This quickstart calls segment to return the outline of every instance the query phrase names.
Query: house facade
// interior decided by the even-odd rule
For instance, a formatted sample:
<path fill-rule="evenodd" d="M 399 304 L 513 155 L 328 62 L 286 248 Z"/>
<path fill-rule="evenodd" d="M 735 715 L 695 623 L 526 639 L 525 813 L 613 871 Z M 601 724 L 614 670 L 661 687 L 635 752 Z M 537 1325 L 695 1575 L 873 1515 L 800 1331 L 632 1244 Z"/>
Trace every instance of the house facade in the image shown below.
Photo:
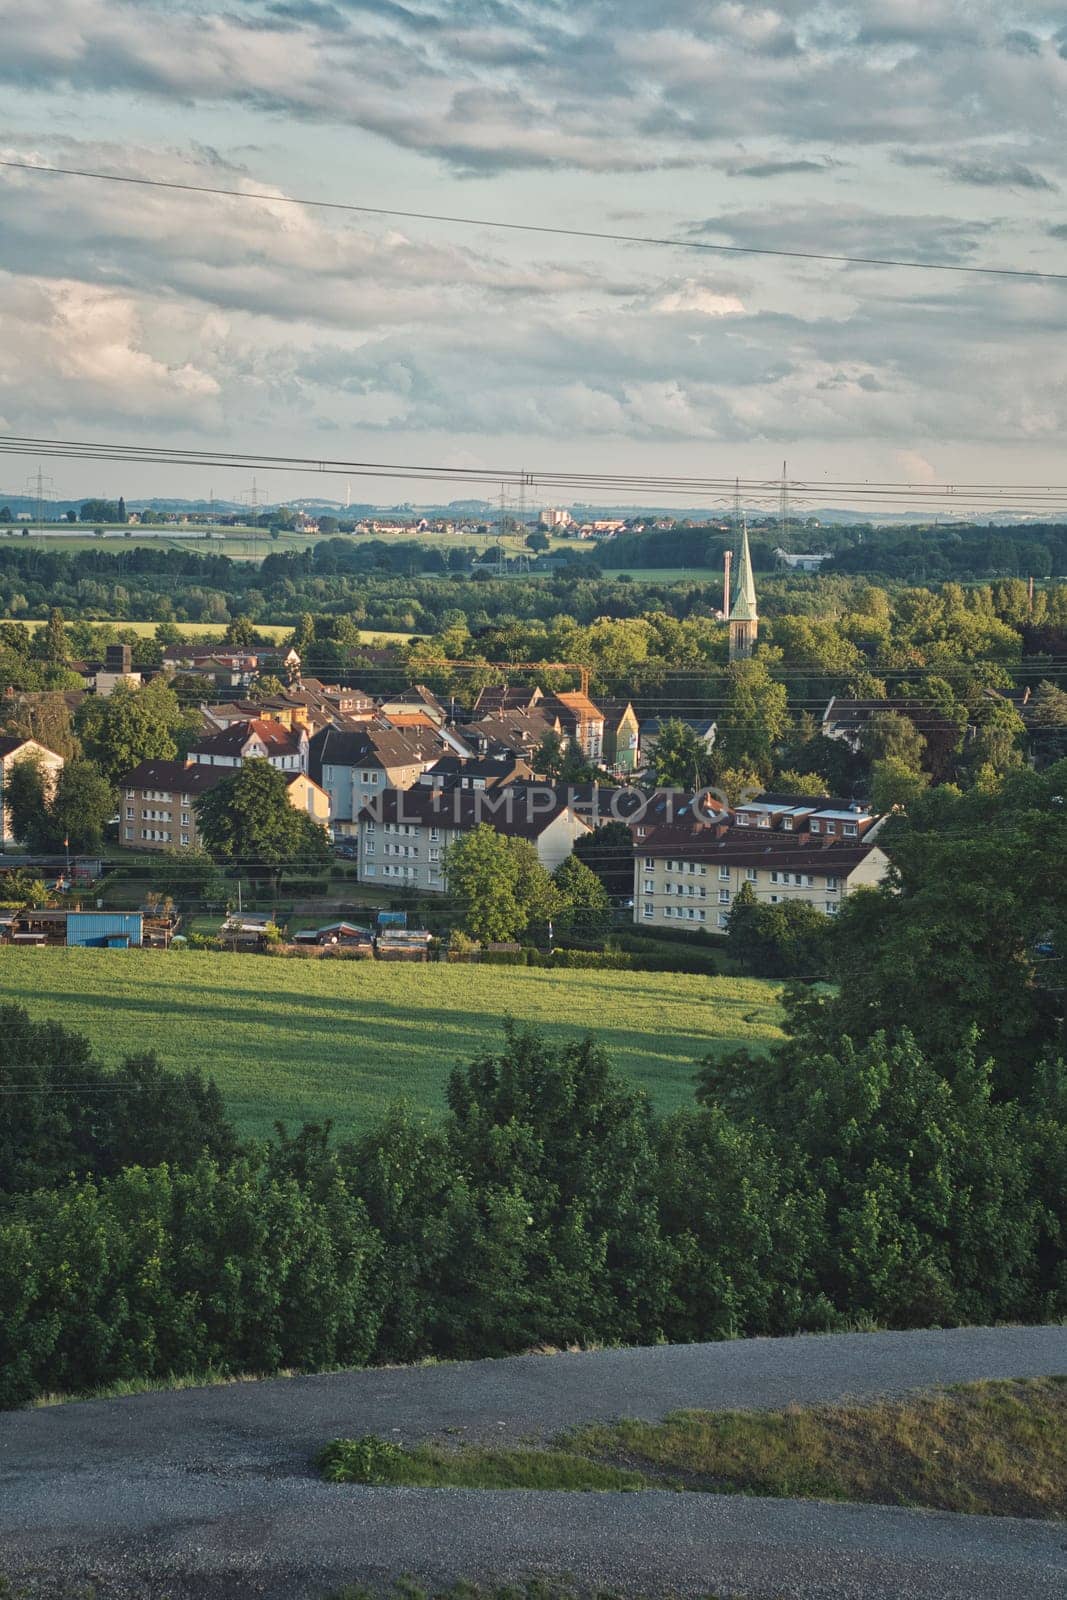
<path fill-rule="evenodd" d="M 124 848 L 141 851 L 193 849 L 201 846 L 195 807 L 199 798 L 233 773 L 234 766 L 160 760 L 142 762 L 120 779 L 119 842 Z M 329 820 L 329 796 L 304 772 L 285 773 L 289 803 L 325 827 Z"/>
<path fill-rule="evenodd" d="M 620 775 L 635 773 L 640 768 L 640 731 L 639 722 L 633 707 L 629 701 L 602 701 L 599 706 L 603 716 L 602 758 L 604 766 Z"/>
<path fill-rule="evenodd" d="M 11 819 L 6 796 L 11 773 L 17 763 L 29 759 L 39 764 L 44 778 L 46 792 L 53 792 L 60 772 L 64 765 L 64 758 L 35 740 L 16 735 L 0 736 L 0 821 L 1 844 L 4 848 L 16 842 L 12 834 Z"/>
<path fill-rule="evenodd" d="M 250 720 L 233 722 L 218 731 L 201 737 L 189 753 L 197 764 L 208 766 L 236 767 L 251 759 L 264 759 L 283 773 L 308 772 L 309 740 L 306 728 L 298 724 L 292 727 L 273 720 L 258 718 Z"/>
<path fill-rule="evenodd" d="M 644 926 L 684 926 L 724 933 L 735 897 L 746 884 L 760 903 L 775 904 L 801 900 L 833 918 L 849 895 L 858 888 L 875 887 L 884 879 L 890 863 L 874 840 L 824 842 L 809 835 L 783 835 L 775 838 L 743 837 L 739 829 L 729 826 L 701 825 L 693 828 L 656 828 L 634 846 L 634 922 Z"/>
<path fill-rule="evenodd" d="M 361 809 L 388 788 L 408 789 L 448 751 L 436 731 L 420 728 L 402 731 L 382 729 L 343 729 L 330 726 L 313 737 L 309 750 L 309 774 L 328 793 L 332 826 L 336 835 L 351 836 L 356 832 L 356 820 Z"/>
<path fill-rule="evenodd" d="M 359 880 L 392 888 L 444 894 L 448 888 L 444 862 L 448 848 L 483 823 L 508 836 L 525 838 L 534 845 L 540 863 L 551 872 L 571 854 L 575 840 L 591 830 L 572 809 L 543 788 L 516 785 L 478 791 L 455 788 L 444 792 L 421 784 L 408 791 L 386 790 L 358 813 L 357 821 Z"/>

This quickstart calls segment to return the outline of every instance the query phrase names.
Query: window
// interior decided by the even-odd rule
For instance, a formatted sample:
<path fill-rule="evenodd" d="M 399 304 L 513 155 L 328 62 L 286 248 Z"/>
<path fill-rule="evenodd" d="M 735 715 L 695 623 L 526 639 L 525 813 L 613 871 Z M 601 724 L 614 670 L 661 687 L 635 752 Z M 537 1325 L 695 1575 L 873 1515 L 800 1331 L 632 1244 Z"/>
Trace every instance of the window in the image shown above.
<path fill-rule="evenodd" d="M 366 833 L 372 833 L 375 831 L 376 825 L 373 820 L 367 820 L 364 825 Z"/>
<path fill-rule="evenodd" d="M 730 891 L 726 889 L 720 889 L 718 899 L 720 904 L 729 904 L 730 900 Z"/>
<path fill-rule="evenodd" d="M 663 914 L 665 918 L 672 918 L 674 914 L 673 907 L 668 906 L 663 909 Z"/>
<path fill-rule="evenodd" d="M 782 819 L 782 827 L 784 831 L 793 831 L 794 821 L 793 816 L 784 816 Z"/>
<path fill-rule="evenodd" d="M 136 794 L 136 791 L 132 789 L 127 789 L 125 792 L 125 796 L 127 800 L 131 800 L 135 798 Z"/>
<path fill-rule="evenodd" d="M 130 806 L 126 808 L 125 816 L 128 820 L 132 820 L 135 815 L 135 811 L 134 807 Z"/>
<path fill-rule="evenodd" d="M 436 843 L 439 839 L 439 826 L 431 826 L 429 833 L 430 840 Z"/>
<path fill-rule="evenodd" d="M 857 837 L 857 823 L 845 822 L 843 828 L 843 832 L 846 837 Z"/>
<path fill-rule="evenodd" d="M 438 848 L 431 848 L 429 850 L 429 859 L 432 863 L 438 861 L 440 857 L 440 852 Z"/>
<path fill-rule="evenodd" d="M 721 912 L 718 915 L 718 926 L 720 929 L 724 929 L 728 928 L 729 922 L 729 917 L 727 913 Z"/>
<path fill-rule="evenodd" d="M 770 824 L 770 818 L 766 815 L 760 815 L 758 819 L 758 826 L 763 829 L 769 828 Z"/>
<path fill-rule="evenodd" d="M 769 896 L 770 903 L 775 904 L 779 903 L 781 897 L 777 895 L 773 894 Z"/>
<path fill-rule="evenodd" d="M 770 873 L 770 882 L 777 884 L 779 881 L 779 872 L 773 869 Z"/>
<path fill-rule="evenodd" d="M 368 863 L 364 865 L 363 871 L 365 876 L 370 877 L 376 875 L 376 865 L 373 863 Z"/>
<path fill-rule="evenodd" d="M 719 870 L 719 880 L 730 881 L 731 871 L 729 865 L 720 865 Z"/>
<path fill-rule="evenodd" d="M 695 920 L 696 914 L 694 908 L 689 908 L 687 912 L 687 916 L 689 920 Z"/>
<path fill-rule="evenodd" d="M 836 892 L 838 888 L 838 877 L 835 875 L 828 875 L 826 879 L 826 888 L 828 892 Z"/>
<path fill-rule="evenodd" d="M 181 845 L 187 847 L 190 842 L 190 835 L 186 832 L 181 833 Z"/>
<path fill-rule="evenodd" d="M 654 858 L 647 856 L 644 859 L 644 865 L 646 869 L 650 869 L 654 868 Z"/>
<path fill-rule="evenodd" d="M 644 883 L 644 892 L 647 894 L 654 893 L 654 879 L 645 878 Z"/>
<path fill-rule="evenodd" d="M 190 813 L 182 811 L 181 816 L 181 824 L 187 827 L 190 823 Z"/>
<path fill-rule="evenodd" d="M 706 913 L 702 908 L 698 913 L 699 921 L 703 922 L 706 921 Z"/>
<path fill-rule="evenodd" d="M 826 913 L 831 916 L 836 916 L 839 911 L 839 903 L 834 901 L 827 901 L 824 908 Z"/>
<path fill-rule="evenodd" d="M 374 854 L 376 847 L 376 842 L 374 838 L 369 838 L 364 841 L 364 851 L 368 854 Z"/>
<path fill-rule="evenodd" d="M 810 830 L 813 835 L 817 835 L 821 833 L 822 829 L 822 825 L 819 820 L 814 818 L 809 822 Z"/>
<path fill-rule="evenodd" d="M 743 812 L 739 812 L 736 817 L 737 825 L 746 827 L 750 826 L 751 820 L 749 814 Z"/>
<path fill-rule="evenodd" d="M 125 835 L 127 839 L 133 839 L 134 835 L 134 829 L 131 827 L 127 827 L 125 831 Z"/>
<path fill-rule="evenodd" d="M 643 908 L 643 916 L 650 919 L 654 914 L 654 906 L 652 902 L 645 901 Z"/>
<path fill-rule="evenodd" d="M 747 882 L 756 882 L 758 879 L 758 869 L 751 867 L 748 867 L 745 874 Z"/>

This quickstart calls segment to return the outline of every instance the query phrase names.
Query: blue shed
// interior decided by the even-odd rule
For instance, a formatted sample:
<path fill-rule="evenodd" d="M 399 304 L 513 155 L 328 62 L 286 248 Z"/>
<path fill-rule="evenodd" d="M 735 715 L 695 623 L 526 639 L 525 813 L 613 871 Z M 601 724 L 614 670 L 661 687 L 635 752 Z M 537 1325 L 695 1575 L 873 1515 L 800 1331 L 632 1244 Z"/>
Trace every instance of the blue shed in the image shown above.
<path fill-rule="evenodd" d="M 67 935 L 66 942 L 68 947 L 123 948 L 142 945 L 143 918 L 141 912 L 70 911 L 67 917 Z"/>

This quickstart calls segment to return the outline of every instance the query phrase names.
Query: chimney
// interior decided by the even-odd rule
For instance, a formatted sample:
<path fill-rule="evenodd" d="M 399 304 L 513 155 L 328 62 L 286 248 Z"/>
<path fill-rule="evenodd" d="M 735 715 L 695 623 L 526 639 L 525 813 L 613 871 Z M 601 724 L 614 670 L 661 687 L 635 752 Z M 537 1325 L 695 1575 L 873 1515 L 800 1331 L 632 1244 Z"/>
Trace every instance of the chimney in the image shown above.
<path fill-rule="evenodd" d="M 731 611 L 731 584 L 732 550 L 728 548 L 724 551 L 724 576 L 723 613 L 724 622 L 729 620 Z"/>
<path fill-rule="evenodd" d="M 130 644 L 108 644 L 105 648 L 105 670 L 110 673 L 129 675 L 131 671 L 132 651 Z"/>

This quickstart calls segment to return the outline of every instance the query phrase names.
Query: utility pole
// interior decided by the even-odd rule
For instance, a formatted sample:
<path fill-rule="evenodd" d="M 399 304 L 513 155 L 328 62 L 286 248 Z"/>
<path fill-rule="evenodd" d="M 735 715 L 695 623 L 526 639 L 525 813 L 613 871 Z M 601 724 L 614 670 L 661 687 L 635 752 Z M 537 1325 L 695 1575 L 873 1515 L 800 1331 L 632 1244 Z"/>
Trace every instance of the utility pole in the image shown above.
<path fill-rule="evenodd" d="M 786 548 L 786 537 L 788 533 L 790 516 L 789 488 L 787 476 L 787 464 L 783 460 L 779 497 L 779 536 L 782 549 Z"/>
<path fill-rule="evenodd" d="M 729 621 L 731 609 L 731 573 L 733 552 L 728 546 L 724 551 L 724 577 L 723 600 L 723 621 Z"/>
<path fill-rule="evenodd" d="M 54 491 L 54 480 L 50 477 L 44 477 L 39 466 L 36 474 L 27 478 L 26 493 L 34 499 L 35 505 L 35 521 L 39 527 L 43 522 L 43 510 L 46 499 L 50 499 Z"/>

